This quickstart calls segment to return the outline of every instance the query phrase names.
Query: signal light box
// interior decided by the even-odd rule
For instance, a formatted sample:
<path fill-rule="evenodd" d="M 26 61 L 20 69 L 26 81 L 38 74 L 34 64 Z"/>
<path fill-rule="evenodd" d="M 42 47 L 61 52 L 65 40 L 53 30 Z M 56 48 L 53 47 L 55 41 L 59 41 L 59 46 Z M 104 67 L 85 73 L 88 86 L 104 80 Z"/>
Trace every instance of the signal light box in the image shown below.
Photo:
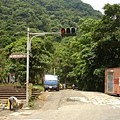
<path fill-rule="evenodd" d="M 64 36 L 62 37 L 67 36 L 76 36 L 76 29 L 74 28 L 65 28 L 67 29 L 63 28 L 61 30 L 61 36 Z"/>

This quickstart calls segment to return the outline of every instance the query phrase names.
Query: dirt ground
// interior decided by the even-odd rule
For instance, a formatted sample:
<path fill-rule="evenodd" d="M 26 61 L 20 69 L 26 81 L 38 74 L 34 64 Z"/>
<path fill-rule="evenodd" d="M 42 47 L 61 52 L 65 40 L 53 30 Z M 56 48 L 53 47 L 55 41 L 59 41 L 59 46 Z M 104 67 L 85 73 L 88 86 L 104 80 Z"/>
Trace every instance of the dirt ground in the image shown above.
<path fill-rule="evenodd" d="M 42 108 L 45 103 L 47 99 L 47 92 L 44 92 L 39 96 L 38 97 L 34 102 L 34 106 L 30 109 L 32 109 L 36 110 Z"/>

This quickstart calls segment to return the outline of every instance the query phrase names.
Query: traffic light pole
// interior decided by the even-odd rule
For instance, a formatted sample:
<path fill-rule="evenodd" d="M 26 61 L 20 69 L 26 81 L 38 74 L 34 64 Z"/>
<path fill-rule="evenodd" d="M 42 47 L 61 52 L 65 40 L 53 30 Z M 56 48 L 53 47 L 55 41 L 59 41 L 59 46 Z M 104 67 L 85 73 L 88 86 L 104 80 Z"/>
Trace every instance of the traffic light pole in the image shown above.
<path fill-rule="evenodd" d="M 27 67 L 26 80 L 26 106 L 30 105 L 29 104 L 29 93 L 28 89 L 29 83 L 29 57 L 30 45 L 29 47 L 30 43 L 30 39 L 29 41 L 30 37 L 29 31 L 30 32 L 28 27 L 27 32 Z"/>
<path fill-rule="evenodd" d="M 61 33 L 59 32 L 50 32 L 36 33 L 31 33 L 29 27 L 27 30 L 27 62 L 26 71 L 27 69 L 26 73 L 27 71 L 26 76 L 26 106 L 30 105 L 29 104 L 29 88 L 28 90 L 29 86 L 29 56 L 31 48 L 31 42 L 33 38 L 40 36 L 40 37 L 45 36 L 61 36 Z"/>

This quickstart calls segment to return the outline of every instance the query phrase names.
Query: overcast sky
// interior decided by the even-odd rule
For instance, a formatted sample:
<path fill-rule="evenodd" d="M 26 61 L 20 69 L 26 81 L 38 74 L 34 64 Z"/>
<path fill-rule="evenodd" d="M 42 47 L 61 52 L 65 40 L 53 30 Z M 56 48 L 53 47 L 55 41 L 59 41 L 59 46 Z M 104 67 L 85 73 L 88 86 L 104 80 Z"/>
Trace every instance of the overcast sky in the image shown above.
<path fill-rule="evenodd" d="M 81 0 L 85 3 L 86 3 L 90 4 L 95 10 L 98 10 L 102 12 L 103 13 L 102 7 L 103 8 L 105 4 L 109 3 L 110 4 L 116 4 L 120 3 L 120 0 Z"/>

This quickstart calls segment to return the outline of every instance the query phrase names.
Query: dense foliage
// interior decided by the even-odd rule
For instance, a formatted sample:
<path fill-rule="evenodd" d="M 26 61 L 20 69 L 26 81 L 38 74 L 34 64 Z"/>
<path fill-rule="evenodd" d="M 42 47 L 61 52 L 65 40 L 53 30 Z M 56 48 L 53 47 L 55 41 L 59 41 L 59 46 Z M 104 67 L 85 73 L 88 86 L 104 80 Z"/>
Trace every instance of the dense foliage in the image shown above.
<path fill-rule="evenodd" d="M 61 36 L 53 37 L 55 36 L 37 37 L 32 40 L 30 56 L 30 82 L 38 84 L 42 82 L 43 77 L 45 73 L 53 74 L 54 72 L 59 75 L 60 81 L 61 83 L 74 84 L 82 90 L 87 90 L 104 91 L 104 74 L 105 68 L 112 67 L 116 67 L 120 66 L 119 62 L 120 56 L 120 5 L 117 4 L 113 5 L 108 4 L 103 7 L 105 11 L 103 16 L 99 11 L 92 10 L 94 9 L 89 5 L 84 3 L 80 0 L 73 0 L 75 1 L 67 0 L 58 0 L 60 1 L 52 0 L 1 0 L 0 3 L 0 60 L 1 60 L 0 67 L 0 82 L 5 82 L 10 73 L 14 73 L 17 81 L 21 83 L 26 83 L 26 59 L 10 59 L 9 56 L 11 54 L 26 54 L 26 41 L 27 37 L 26 35 L 27 27 L 30 27 L 30 31 L 35 32 L 44 32 L 60 31 L 61 27 L 71 27 L 73 26 L 77 28 L 77 36 L 73 37 L 66 37 L 62 38 Z"/>
<path fill-rule="evenodd" d="M 80 0 L 70 1 L 72 0 L 61 0 L 57 1 L 53 0 L 0 0 L 0 37 L 1 35 L 0 43 L 0 47 L 4 47 L 12 42 L 13 42 L 25 35 L 27 27 L 29 27 L 38 32 L 39 31 L 48 31 L 46 32 L 54 31 L 58 31 L 63 27 L 73 26 L 77 28 L 80 24 L 80 19 L 83 18 L 91 17 L 94 18 L 101 18 L 101 13 L 94 10 L 93 9 L 91 6 L 84 3 Z"/>

